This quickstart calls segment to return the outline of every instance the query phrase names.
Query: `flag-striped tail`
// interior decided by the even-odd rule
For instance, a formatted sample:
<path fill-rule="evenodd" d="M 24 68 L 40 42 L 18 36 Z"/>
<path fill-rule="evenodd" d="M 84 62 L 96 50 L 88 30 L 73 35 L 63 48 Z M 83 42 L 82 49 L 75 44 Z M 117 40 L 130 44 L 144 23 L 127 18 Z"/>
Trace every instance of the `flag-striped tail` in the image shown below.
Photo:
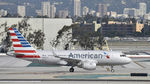
<path fill-rule="evenodd" d="M 21 33 L 15 28 L 9 28 L 10 36 L 10 37 L 12 41 L 14 51 L 14 55 L 15 54 L 17 58 L 40 58 L 39 54 L 38 56 L 35 49 L 31 46 L 27 40 L 25 40 Z"/>

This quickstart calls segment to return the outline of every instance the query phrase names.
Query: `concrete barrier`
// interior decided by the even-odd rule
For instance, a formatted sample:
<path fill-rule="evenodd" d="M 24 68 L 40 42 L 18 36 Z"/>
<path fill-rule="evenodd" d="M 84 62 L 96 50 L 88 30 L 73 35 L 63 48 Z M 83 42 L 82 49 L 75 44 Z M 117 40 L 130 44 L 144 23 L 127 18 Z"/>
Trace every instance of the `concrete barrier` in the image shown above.
<path fill-rule="evenodd" d="M 131 73 L 130 76 L 148 76 L 148 74 L 146 73 Z"/>

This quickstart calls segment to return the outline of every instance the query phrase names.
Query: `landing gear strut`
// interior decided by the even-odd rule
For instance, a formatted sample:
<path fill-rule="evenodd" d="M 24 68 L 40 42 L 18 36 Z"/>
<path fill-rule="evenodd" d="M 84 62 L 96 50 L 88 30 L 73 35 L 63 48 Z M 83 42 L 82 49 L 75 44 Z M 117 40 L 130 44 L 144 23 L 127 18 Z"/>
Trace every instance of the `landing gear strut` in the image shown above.
<path fill-rule="evenodd" d="M 116 71 L 115 70 L 114 71 L 113 66 L 111 66 L 111 71 L 112 73 Z"/>
<path fill-rule="evenodd" d="M 69 70 L 70 72 L 74 72 L 74 68 L 72 66 Z"/>

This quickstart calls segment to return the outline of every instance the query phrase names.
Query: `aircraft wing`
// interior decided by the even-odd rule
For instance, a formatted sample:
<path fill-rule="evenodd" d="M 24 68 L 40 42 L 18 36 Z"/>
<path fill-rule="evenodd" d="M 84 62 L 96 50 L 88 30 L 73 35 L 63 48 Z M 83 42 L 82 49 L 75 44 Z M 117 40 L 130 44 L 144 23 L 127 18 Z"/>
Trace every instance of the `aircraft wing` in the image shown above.
<path fill-rule="evenodd" d="M 76 59 L 66 58 L 64 58 L 56 56 L 59 58 L 67 62 L 67 65 L 70 65 L 77 66 L 79 62 L 80 64 L 81 60 Z"/>
<path fill-rule="evenodd" d="M 77 63 L 79 63 L 83 60 L 69 58 L 61 57 L 57 55 L 54 51 L 52 51 L 53 55 L 58 58 L 59 58 L 67 62 L 68 64 L 66 65 L 71 65 L 75 66 L 79 64 Z"/>

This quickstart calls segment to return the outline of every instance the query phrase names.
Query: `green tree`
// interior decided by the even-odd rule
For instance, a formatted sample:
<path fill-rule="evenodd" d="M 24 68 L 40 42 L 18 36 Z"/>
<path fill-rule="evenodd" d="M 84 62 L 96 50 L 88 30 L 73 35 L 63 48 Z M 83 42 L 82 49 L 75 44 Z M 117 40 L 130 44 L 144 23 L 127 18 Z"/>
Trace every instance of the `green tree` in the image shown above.
<path fill-rule="evenodd" d="M 24 19 L 20 22 L 18 24 L 18 28 L 21 33 L 22 33 L 25 38 L 27 38 L 27 39 L 30 43 L 35 45 L 37 48 L 38 49 L 43 49 L 44 41 L 45 40 L 44 36 L 45 36 L 43 32 L 41 30 L 37 30 L 37 32 L 35 29 L 34 33 L 29 23 L 28 22 L 29 18 L 26 18 Z"/>
<path fill-rule="evenodd" d="M 86 21 L 88 23 L 92 23 L 93 21 L 97 21 L 98 19 L 98 17 L 88 14 L 87 15 L 83 17 L 84 21 Z"/>
<path fill-rule="evenodd" d="M 11 46 L 10 36 L 8 30 L 7 22 L 6 22 L 2 24 L 1 23 L 0 28 L 2 32 L 0 32 L 0 35 L 3 37 L 1 41 L 2 43 L 1 42 L 2 48 L 3 53 L 4 53 L 8 51 L 10 46 Z"/>
<path fill-rule="evenodd" d="M 86 50 L 93 50 L 96 45 L 98 45 L 101 50 L 101 46 L 104 45 L 103 37 L 100 32 L 89 33 L 85 33 L 81 31 L 79 24 L 74 24 L 70 26 L 65 26 L 60 30 L 59 31 L 57 36 L 56 39 L 51 42 L 51 43 L 53 47 L 57 47 L 59 44 L 64 43 L 64 49 L 67 50 L 69 46 L 70 43 L 74 45 L 80 46 L 82 48 Z M 77 32 L 72 33 L 68 31 L 71 29 L 73 31 L 74 28 L 76 31 Z M 71 36 L 75 33 L 75 38 Z M 72 41 L 75 39 L 76 39 L 76 41 Z"/>
<path fill-rule="evenodd" d="M 37 30 L 39 31 L 34 31 L 34 39 L 33 43 L 37 46 L 38 49 L 43 49 L 44 42 L 45 38 L 44 39 L 45 35 L 41 30 Z"/>
<path fill-rule="evenodd" d="M 56 39 L 51 41 L 50 43 L 53 47 L 57 47 L 59 44 L 63 44 L 64 45 L 64 49 L 67 50 L 69 49 L 69 43 L 73 42 L 72 41 L 71 34 L 72 36 L 71 29 L 73 25 L 70 26 L 65 26 L 60 30 L 58 32 L 58 36 L 57 34 Z"/>

